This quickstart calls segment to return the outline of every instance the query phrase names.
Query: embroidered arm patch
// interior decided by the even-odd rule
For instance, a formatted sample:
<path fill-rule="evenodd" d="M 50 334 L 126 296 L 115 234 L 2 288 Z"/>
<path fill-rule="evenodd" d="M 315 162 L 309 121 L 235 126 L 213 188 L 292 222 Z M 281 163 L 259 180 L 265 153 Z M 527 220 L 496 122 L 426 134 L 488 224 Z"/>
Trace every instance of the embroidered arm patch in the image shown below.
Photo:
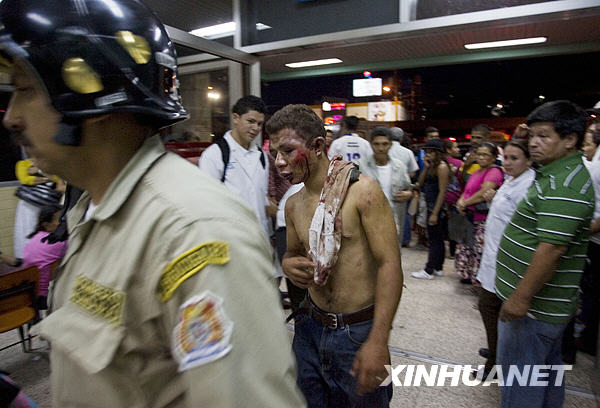
<path fill-rule="evenodd" d="M 164 302 L 170 299 L 176 289 L 187 279 L 195 274 L 209 264 L 222 265 L 229 261 L 229 243 L 220 241 L 215 241 L 202 244 L 186 252 L 168 264 L 163 272 L 158 285 L 158 289 L 161 301 Z"/>
<path fill-rule="evenodd" d="M 80 274 L 76 277 L 74 286 L 69 300 L 93 315 L 108 321 L 111 325 L 120 325 L 122 317 L 126 294 L 98 283 Z"/>
<path fill-rule="evenodd" d="M 206 290 L 201 295 L 192 297 L 180 306 L 178 322 L 173 331 L 172 341 L 173 347 L 173 355 L 179 364 L 179 372 L 209 363 L 225 356 L 232 348 L 230 341 L 233 325 L 223 310 L 223 299 Z"/>

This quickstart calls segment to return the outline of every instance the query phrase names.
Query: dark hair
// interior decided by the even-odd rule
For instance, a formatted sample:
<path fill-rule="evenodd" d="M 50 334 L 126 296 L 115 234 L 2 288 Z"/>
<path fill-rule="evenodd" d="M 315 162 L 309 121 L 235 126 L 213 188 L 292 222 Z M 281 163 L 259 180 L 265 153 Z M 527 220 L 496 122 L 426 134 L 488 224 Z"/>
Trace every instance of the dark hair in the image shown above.
<path fill-rule="evenodd" d="M 483 148 L 481 147 L 487 148 L 494 157 L 497 157 L 498 153 L 498 149 L 496 145 L 494 143 L 485 141 L 487 142 L 483 142 L 478 148 Z"/>
<path fill-rule="evenodd" d="M 383 136 L 389 139 L 388 140 L 392 141 L 392 132 L 386 127 L 380 126 L 376 126 L 378 127 L 373 128 L 369 136 L 369 141 L 371 141 L 372 142 L 375 137 L 382 136 Z"/>
<path fill-rule="evenodd" d="M 400 144 L 405 147 L 410 149 L 410 138 L 407 133 L 404 133 L 402 137 L 401 136 Z"/>
<path fill-rule="evenodd" d="M 347 116 L 343 118 L 343 122 L 347 129 L 355 131 L 358 127 L 359 121 L 358 117 L 354 116 Z"/>
<path fill-rule="evenodd" d="M 571 134 L 577 135 L 576 149 L 581 148 L 586 128 L 586 124 L 588 117 L 585 111 L 575 104 L 567 100 L 559 100 L 545 103 L 531 112 L 527 118 L 527 125 L 529 126 L 534 123 L 541 122 L 549 122 L 553 124 L 554 129 L 562 140 Z"/>
<path fill-rule="evenodd" d="M 43 224 L 51 222 L 55 213 L 61 211 L 62 207 L 57 205 L 52 205 L 50 206 L 45 206 L 41 208 L 38 218 L 37 226 L 33 232 L 27 236 L 28 239 L 32 237 L 39 232 L 44 230 Z"/>
<path fill-rule="evenodd" d="M 439 130 L 436 127 L 430 126 L 425 129 L 425 133 L 426 135 L 430 133 L 433 133 L 438 132 L 439 134 Z"/>
<path fill-rule="evenodd" d="M 528 145 L 525 141 L 519 140 L 511 140 L 506 144 L 505 148 L 506 150 L 506 147 L 511 146 L 518 148 L 522 150 L 526 158 L 529 159 L 530 157 L 530 153 L 528 149 Z"/>
<path fill-rule="evenodd" d="M 484 133 L 484 138 L 488 138 L 490 131 L 489 126 L 486 124 L 476 124 L 471 130 L 471 132 L 475 132 L 476 131 Z"/>
<path fill-rule="evenodd" d="M 253 95 L 249 95 L 241 98 L 236 102 L 232 109 L 232 113 L 242 115 L 252 110 L 263 114 L 267 113 L 266 105 L 262 99 Z"/>
<path fill-rule="evenodd" d="M 321 137 L 325 138 L 326 132 L 322 121 L 310 107 L 306 105 L 297 104 L 295 105 L 288 105 L 276 112 L 266 123 L 265 128 L 268 134 L 272 135 L 284 129 L 291 129 L 295 131 L 298 136 L 305 140 L 305 145 L 309 147 L 311 143 L 316 137 Z"/>
<path fill-rule="evenodd" d="M 588 132 L 591 134 L 593 143 L 598 147 L 600 144 L 600 122 L 593 122 L 586 128 L 586 133 Z M 595 125 L 593 131 L 589 128 L 593 125 Z"/>
<path fill-rule="evenodd" d="M 443 142 L 443 146 L 444 152 L 446 152 L 450 149 L 452 148 L 453 144 L 457 143 L 456 141 L 450 140 L 444 140 Z"/>

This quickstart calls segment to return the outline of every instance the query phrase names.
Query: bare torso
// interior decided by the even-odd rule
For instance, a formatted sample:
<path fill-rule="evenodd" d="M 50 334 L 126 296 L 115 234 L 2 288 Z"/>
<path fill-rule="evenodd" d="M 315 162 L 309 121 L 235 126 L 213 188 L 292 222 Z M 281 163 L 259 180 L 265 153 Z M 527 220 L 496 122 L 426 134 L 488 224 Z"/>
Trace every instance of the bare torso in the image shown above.
<path fill-rule="evenodd" d="M 308 288 L 311 299 L 320 308 L 331 313 L 351 313 L 374 303 L 375 295 L 377 265 L 369 247 L 357 205 L 357 200 L 368 200 L 370 197 L 359 197 L 357 185 L 362 180 L 349 186 L 348 192 L 341 209 L 342 225 L 342 239 L 337 262 L 334 266 L 327 282 L 324 286 L 318 286 L 314 284 Z M 310 195 L 304 187 L 300 192 L 291 197 L 286 208 L 287 215 L 293 223 L 299 239 L 304 247 L 305 255 L 309 253 L 309 228 L 319 200 L 319 195 Z"/>

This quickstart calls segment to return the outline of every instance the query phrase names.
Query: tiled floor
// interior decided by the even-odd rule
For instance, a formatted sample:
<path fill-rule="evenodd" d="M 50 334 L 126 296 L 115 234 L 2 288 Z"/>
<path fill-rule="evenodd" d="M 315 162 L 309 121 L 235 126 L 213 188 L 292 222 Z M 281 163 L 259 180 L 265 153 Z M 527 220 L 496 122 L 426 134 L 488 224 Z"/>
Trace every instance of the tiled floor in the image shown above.
<path fill-rule="evenodd" d="M 432 364 L 452 363 L 477 365 L 485 362 L 476 352 L 485 345 L 485 335 L 478 311 L 473 308 L 476 298 L 467 287 L 461 285 L 453 271 L 453 262 L 447 258 L 444 270 L 446 275 L 432 280 L 418 280 L 410 277 L 410 272 L 421 269 L 425 264 L 426 252 L 404 248 L 402 258 L 406 285 L 394 324 L 390 342 L 392 354 L 392 364 L 424 364 L 428 367 Z M 490 408 L 499 406 L 500 394 L 498 385 L 468 387 L 464 385 L 439 387 L 422 385 L 418 387 L 395 387 L 392 408 L 431 407 L 467 407 Z M 50 407 L 48 378 L 49 368 L 46 343 L 36 341 L 37 352 L 24 354 L 19 346 L 0 352 L 0 369 L 7 371 L 42 408 Z M 568 408 L 592 408 L 597 406 L 591 397 L 591 383 L 594 361 L 592 357 L 579 353 L 573 371 L 567 373 L 567 384 L 569 388 L 564 406 Z M 0 348 L 16 340 L 16 332 L 0 334 Z"/>

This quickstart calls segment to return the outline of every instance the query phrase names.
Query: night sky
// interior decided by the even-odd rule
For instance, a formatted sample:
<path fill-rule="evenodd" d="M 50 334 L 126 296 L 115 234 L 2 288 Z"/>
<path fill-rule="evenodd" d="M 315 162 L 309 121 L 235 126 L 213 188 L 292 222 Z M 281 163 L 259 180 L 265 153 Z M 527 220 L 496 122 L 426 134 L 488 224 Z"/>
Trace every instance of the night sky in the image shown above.
<path fill-rule="evenodd" d="M 587 109 L 600 101 L 600 82 L 598 73 L 600 66 L 600 53 L 587 53 L 543 58 L 512 60 L 401 70 L 396 72 L 402 94 L 407 96 L 416 75 L 420 75 L 422 83 L 419 114 L 426 119 L 478 118 L 491 117 L 490 108 L 499 103 L 505 105 L 503 116 L 525 116 L 543 101 L 538 98 L 542 94 L 546 101 L 558 99 L 569 99 Z M 262 96 L 272 112 L 289 103 L 320 104 L 324 97 L 344 98 L 351 102 L 364 102 L 380 100 L 380 97 L 352 98 L 352 79 L 363 78 L 362 73 L 354 74 L 263 83 Z M 391 84 L 395 73 L 391 71 L 372 72 L 372 77 L 382 77 L 384 84 Z"/>

